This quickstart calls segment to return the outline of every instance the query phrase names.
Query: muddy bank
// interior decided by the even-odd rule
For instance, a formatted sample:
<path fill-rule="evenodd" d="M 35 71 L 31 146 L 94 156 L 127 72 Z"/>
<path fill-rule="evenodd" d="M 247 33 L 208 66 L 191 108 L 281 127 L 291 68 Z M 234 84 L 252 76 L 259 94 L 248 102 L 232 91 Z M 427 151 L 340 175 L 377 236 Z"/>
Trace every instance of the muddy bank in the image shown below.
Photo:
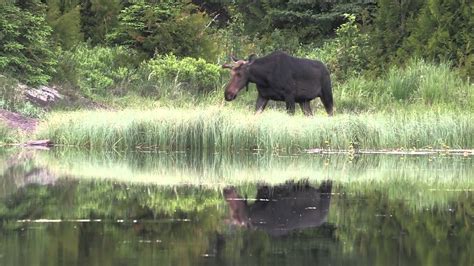
<path fill-rule="evenodd" d="M 23 131 L 29 133 L 33 132 L 38 124 L 38 119 L 30 118 L 17 113 L 12 112 L 1 109 L 0 110 L 0 123 L 2 122 L 8 127 L 12 129 L 18 129 Z"/>

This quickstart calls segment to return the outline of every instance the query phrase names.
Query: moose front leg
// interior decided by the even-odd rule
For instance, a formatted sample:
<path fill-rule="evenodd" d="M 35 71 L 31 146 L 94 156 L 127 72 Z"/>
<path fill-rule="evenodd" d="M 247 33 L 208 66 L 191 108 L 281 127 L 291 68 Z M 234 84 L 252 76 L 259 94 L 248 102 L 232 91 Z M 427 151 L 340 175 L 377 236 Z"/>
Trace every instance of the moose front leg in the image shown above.
<path fill-rule="evenodd" d="M 268 99 L 263 98 L 259 93 L 256 103 L 256 114 L 262 113 L 266 107 L 267 103 L 268 103 Z"/>

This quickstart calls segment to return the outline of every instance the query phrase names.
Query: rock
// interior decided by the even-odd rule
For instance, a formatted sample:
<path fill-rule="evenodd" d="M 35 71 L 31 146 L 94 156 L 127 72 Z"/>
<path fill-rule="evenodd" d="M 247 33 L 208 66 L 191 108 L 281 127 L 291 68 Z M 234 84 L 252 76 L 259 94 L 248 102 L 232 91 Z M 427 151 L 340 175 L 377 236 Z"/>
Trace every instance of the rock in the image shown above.
<path fill-rule="evenodd" d="M 22 89 L 23 89 L 26 97 L 31 101 L 43 107 L 46 107 L 50 105 L 58 100 L 63 98 L 63 96 L 59 94 L 59 93 L 54 87 L 40 86 L 37 88 L 32 88 L 22 84 L 17 85 Z"/>

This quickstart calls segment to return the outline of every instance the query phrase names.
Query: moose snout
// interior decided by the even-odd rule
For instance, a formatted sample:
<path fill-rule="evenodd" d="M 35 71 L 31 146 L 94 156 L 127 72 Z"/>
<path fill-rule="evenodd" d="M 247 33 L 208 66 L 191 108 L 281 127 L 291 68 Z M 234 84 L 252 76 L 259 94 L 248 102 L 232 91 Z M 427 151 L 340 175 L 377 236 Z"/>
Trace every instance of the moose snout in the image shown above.
<path fill-rule="evenodd" d="M 229 93 L 225 93 L 225 100 L 227 101 L 231 101 L 235 99 L 236 97 L 236 95 L 234 94 Z"/>

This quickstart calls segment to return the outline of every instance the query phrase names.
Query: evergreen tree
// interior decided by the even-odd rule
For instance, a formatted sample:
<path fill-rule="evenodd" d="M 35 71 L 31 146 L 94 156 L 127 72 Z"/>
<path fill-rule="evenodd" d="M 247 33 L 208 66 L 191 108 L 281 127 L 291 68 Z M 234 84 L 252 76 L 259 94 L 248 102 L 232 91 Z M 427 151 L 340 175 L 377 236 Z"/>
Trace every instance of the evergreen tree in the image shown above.
<path fill-rule="evenodd" d="M 269 0 L 255 1 L 247 0 L 237 2 L 240 11 L 244 16 L 247 33 L 261 36 L 270 35 L 276 30 L 279 34 L 283 33 L 292 37 L 296 37 L 300 42 L 305 43 L 319 42 L 324 38 L 333 35 L 335 31 L 342 23 L 346 22 L 344 14 L 348 13 L 353 14 L 359 17 L 368 10 L 373 10 L 373 1 L 306 1 L 284 0 L 277 1 Z"/>
<path fill-rule="evenodd" d="M 112 32 L 118 24 L 118 17 L 125 1 L 117 0 L 83 0 L 81 6 L 81 25 L 82 31 L 86 40 L 93 44 L 106 44 L 106 35 Z"/>
<path fill-rule="evenodd" d="M 47 13 L 47 21 L 51 26 L 53 30 L 52 36 L 56 43 L 61 45 L 63 48 L 68 49 L 83 41 L 83 35 L 81 31 L 81 25 L 80 8 L 80 4 L 78 0 L 62 1 L 64 0 L 48 0 L 47 3 L 48 10 Z"/>
<path fill-rule="evenodd" d="M 472 2 L 467 0 L 429 0 L 423 7 L 420 14 L 414 22 L 411 28 L 412 34 L 407 40 L 405 46 L 405 50 L 412 51 L 414 55 L 437 61 L 446 60 L 453 62 L 459 67 L 463 68 L 466 74 L 470 76 L 474 76 L 474 41 L 474 15 Z"/>
<path fill-rule="evenodd" d="M 42 6 L 26 5 L 20 5 L 29 9 L 22 9 L 17 6 L 10 4 L 5 5 L 0 8 L 0 72 L 8 74 L 20 80 L 33 85 L 44 84 L 50 79 L 57 61 L 54 53 L 51 49 L 51 29 L 46 22 L 43 13 L 36 14 L 29 10 L 38 10 Z"/>
<path fill-rule="evenodd" d="M 122 10 L 119 16 L 119 25 L 107 37 L 111 44 L 125 45 L 142 52 L 151 57 L 156 53 L 162 54 L 171 53 L 180 56 L 202 57 L 206 59 L 215 59 L 217 45 L 213 40 L 208 28 L 209 26 L 209 19 L 206 14 L 198 11 L 196 6 L 178 1 L 173 2 L 149 3 L 145 1 L 137 1 Z"/>
<path fill-rule="evenodd" d="M 374 61 L 375 61 L 377 67 L 381 67 L 386 63 L 396 58 L 397 51 L 401 48 L 405 39 L 409 34 L 408 25 L 413 18 L 418 12 L 423 1 L 421 0 L 379 0 L 377 3 L 377 9 L 371 33 L 375 51 Z"/>

